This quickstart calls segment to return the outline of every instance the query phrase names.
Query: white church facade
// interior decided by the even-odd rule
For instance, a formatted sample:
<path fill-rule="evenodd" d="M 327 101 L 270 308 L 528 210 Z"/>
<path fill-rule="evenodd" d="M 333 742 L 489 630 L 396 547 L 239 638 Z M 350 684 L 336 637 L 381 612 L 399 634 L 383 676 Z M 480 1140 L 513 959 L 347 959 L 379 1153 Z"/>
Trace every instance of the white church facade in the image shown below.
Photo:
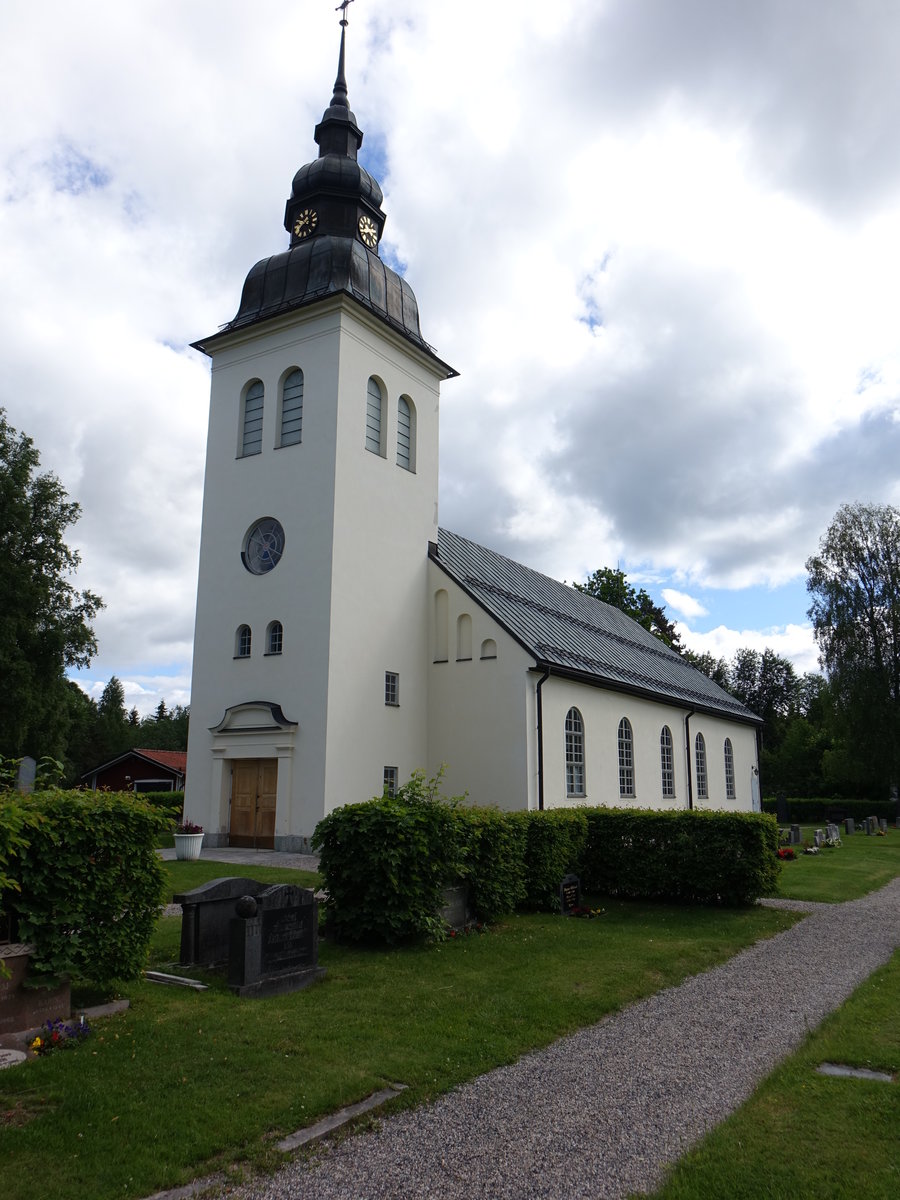
<path fill-rule="evenodd" d="M 380 186 L 356 161 L 362 135 L 347 101 L 343 32 L 333 98 L 314 134 L 320 154 L 296 173 L 284 216 L 291 246 L 250 269 L 235 319 L 196 346 L 213 360 L 197 603 L 185 811 L 206 830 L 208 843 L 305 849 L 319 819 L 335 808 L 398 787 L 417 769 L 433 775 L 444 764 L 446 791 L 507 809 L 600 803 L 751 810 L 758 805 L 758 718 L 642 628 L 614 608 L 438 527 L 439 385 L 456 374 L 422 338 L 414 293 L 377 254 L 385 220 Z"/>

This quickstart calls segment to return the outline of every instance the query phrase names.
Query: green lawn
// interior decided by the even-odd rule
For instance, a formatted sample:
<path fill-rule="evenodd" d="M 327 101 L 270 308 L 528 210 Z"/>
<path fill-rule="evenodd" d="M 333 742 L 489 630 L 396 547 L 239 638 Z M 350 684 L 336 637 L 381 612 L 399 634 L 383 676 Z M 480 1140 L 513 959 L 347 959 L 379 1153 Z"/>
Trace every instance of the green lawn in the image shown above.
<path fill-rule="evenodd" d="M 665 1186 L 656 1193 L 653 1200 L 716 1200 L 734 1197 L 749 1200 L 890 1200 L 900 1195 L 900 1078 L 891 1083 L 821 1076 L 814 1069 L 824 1061 L 900 1074 L 900 951 L 890 963 L 870 977 L 836 1013 L 832 1014 L 798 1051 L 765 1081 L 748 1102 L 678 1163 Z"/>
<path fill-rule="evenodd" d="M 510 917 L 492 932 L 426 947 L 376 952 L 322 944 L 319 957 L 327 978 L 304 992 L 263 1000 L 236 1000 L 216 976 L 211 991 L 199 993 L 139 982 L 127 986 L 132 1008 L 124 1014 L 96 1022 L 95 1036 L 77 1048 L 0 1073 L 0 1164 L 3 1200 L 32 1200 L 39 1179 L 41 1200 L 105 1200 L 112 1197 L 143 1197 L 230 1163 L 273 1163 L 272 1140 L 394 1081 L 410 1087 L 394 1104 L 414 1104 L 600 1018 L 604 1014 L 722 961 L 747 944 L 785 928 L 797 915 L 764 908 L 730 911 L 608 902 L 605 916 L 588 922 L 547 915 Z M 153 944 L 153 964 L 164 968 L 176 959 L 181 921 L 162 918 Z"/>
<path fill-rule="evenodd" d="M 836 902 L 857 898 L 884 885 L 900 873 L 900 831 L 890 826 L 886 836 L 870 836 L 860 832 L 844 837 L 842 828 L 842 843 L 841 847 L 821 849 L 818 855 L 804 855 L 800 846 L 797 859 L 783 862 L 777 895 L 786 898 L 815 901 Z M 804 839 L 811 843 L 815 826 L 800 828 Z"/>

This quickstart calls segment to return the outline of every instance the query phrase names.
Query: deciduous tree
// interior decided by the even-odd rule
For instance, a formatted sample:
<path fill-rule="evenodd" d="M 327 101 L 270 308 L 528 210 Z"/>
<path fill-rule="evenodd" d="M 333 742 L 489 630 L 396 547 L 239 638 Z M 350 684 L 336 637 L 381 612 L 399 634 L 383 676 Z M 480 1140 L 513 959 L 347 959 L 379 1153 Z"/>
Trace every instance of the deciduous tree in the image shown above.
<path fill-rule="evenodd" d="M 664 606 L 657 605 L 643 588 L 636 590 L 628 581 L 623 571 L 610 568 L 601 568 L 588 577 L 584 584 L 574 584 L 577 590 L 593 596 L 621 610 L 671 648 L 681 653 L 682 647 L 679 634 L 666 616 Z"/>

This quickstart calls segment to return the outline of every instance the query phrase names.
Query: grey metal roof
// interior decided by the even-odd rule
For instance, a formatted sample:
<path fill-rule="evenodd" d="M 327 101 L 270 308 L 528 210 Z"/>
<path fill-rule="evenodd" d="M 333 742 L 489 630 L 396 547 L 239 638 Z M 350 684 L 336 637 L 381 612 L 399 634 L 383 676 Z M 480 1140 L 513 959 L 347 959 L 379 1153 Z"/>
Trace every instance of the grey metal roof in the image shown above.
<path fill-rule="evenodd" d="M 643 694 L 745 722 L 762 723 L 750 710 L 618 609 L 451 532 L 441 529 L 430 557 L 534 657 L 537 665 L 601 686 Z"/>

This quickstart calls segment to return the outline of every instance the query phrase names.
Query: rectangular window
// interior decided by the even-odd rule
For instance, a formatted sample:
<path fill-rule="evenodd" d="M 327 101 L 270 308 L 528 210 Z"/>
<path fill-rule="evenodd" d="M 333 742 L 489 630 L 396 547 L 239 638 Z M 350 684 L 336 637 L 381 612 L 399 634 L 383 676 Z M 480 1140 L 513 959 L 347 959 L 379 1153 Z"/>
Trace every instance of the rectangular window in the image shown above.
<path fill-rule="evenodd" d="M 385 705 L 390 706 L 399 706 L 399 674 L 389 671 L 385 673 Z"/>
<path fill-rule="evenodd" d="M 396 796 L 398 788 L 398 768 L 395 766 L 384 766 L 384 794 L 391 797 Z"/>

